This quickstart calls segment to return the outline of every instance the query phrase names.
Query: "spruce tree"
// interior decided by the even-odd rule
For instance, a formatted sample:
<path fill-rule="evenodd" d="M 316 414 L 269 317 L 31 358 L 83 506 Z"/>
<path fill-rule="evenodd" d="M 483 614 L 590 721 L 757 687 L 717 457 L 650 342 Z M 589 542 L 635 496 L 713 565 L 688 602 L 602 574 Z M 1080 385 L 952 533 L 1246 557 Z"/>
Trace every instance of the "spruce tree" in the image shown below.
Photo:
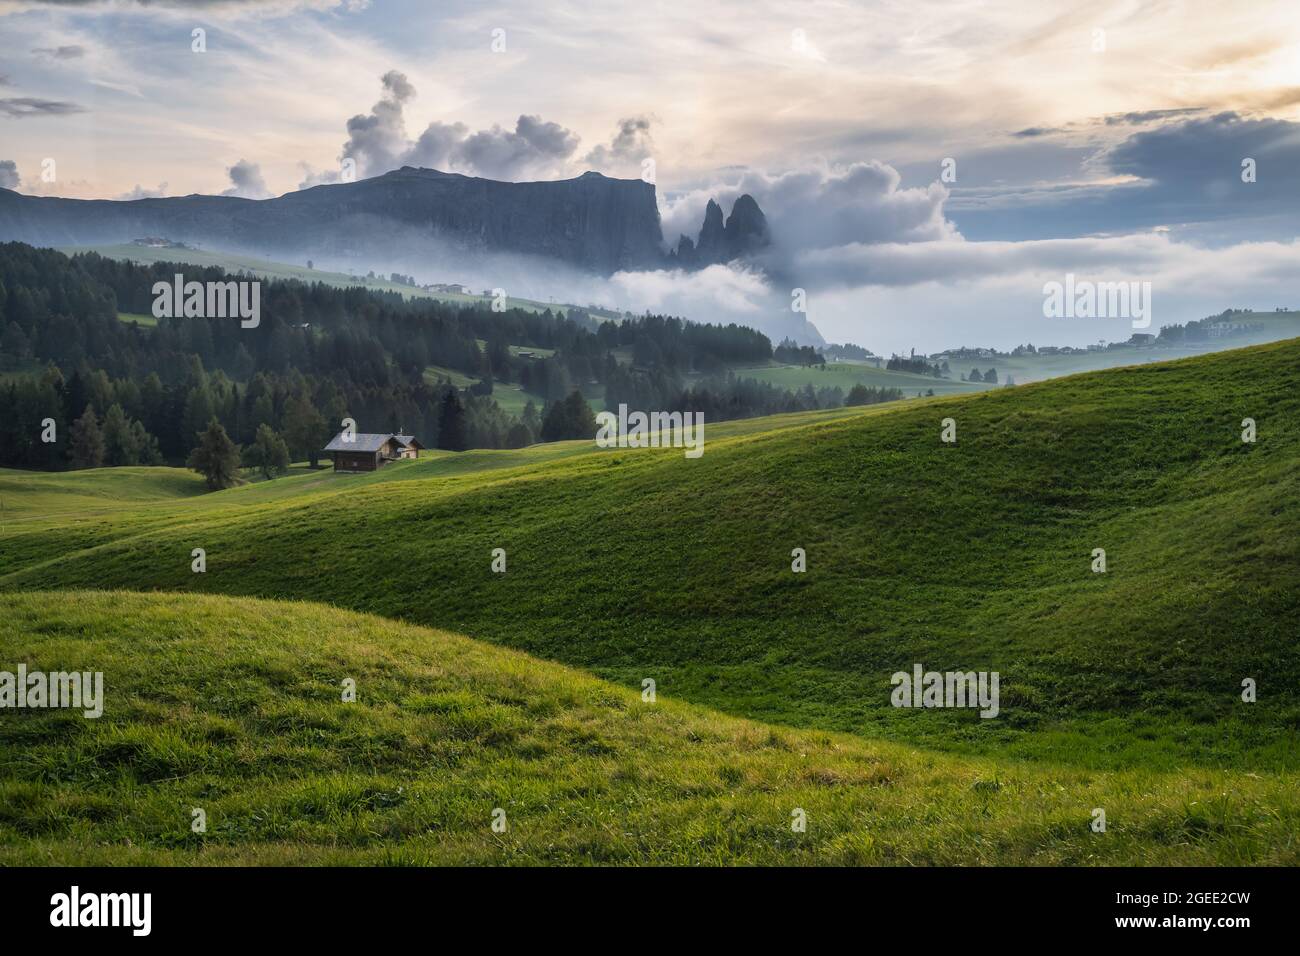
<path fill-rule="evenodd" d="M 105 453 L 105 442 L 93 409 L 88 404 L 82 416 L 73 423 L 71 434 L 71 455 L 73 467 L 86 468 L 98 467 L 103 464 Z"/>
<path fill-rule="evenodd" d="M 230 487 L 237 483 L 240 464 L 239 448 L 233 443 L 220 423 L 214 417 L 203 432 L 198 433 L 199 445 L 191 451 L 186 466 L 202 474 L 210 490 L 219 490 Z"/>

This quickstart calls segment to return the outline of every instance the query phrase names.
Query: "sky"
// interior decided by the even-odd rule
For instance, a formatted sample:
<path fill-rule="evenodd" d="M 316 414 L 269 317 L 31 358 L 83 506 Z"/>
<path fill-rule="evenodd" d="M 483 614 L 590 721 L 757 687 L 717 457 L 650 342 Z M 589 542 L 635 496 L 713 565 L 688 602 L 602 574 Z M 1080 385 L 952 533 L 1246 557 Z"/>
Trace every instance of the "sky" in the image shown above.
<path fill-rule="evenodd" d="M 810 318 L 830 341 L 856 341 L 882 353 L 969 345 L 1076 344 L 1129 337 L 1128 318 L 1070 319 L 1043 316 L 1044 284 L 1074 274 L 1095 281 L 1151 282 L 1154 327 L 1241 307 L 1300 306 L 1300 4 L 1279 2 L 979 2 L 975 0 L 798 3 L 757 0 L 511 3 L 396 0 L 199 0 L 190 3 L 0 0 L 0 185 L 30 194 L 113 199 L 203 192 L 262 198 L 337 179 L 347 157 L 364 177 L 409 164 L 512 180 L 567 178 L 588 170 L 655 181 L 667 240 L 697 232 L 709 197 L 729 206 L 744 191 L 755 196 L 771 221 L 775 246 L 759 263 L 694 273 L 624 273 L 582 289 L 607 304 L 758 324 L 802 295 Z"/>

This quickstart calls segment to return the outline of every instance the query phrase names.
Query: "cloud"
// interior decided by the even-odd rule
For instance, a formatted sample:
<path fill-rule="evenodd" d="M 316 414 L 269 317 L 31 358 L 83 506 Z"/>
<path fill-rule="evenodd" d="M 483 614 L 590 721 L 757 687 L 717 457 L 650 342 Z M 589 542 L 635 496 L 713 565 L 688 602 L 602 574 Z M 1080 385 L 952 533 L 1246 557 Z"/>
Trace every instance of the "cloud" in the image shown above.
<path fill-rule="evenodd" d="M 271 193 L 265 182 L 259 165 L 240 158 L 236 164 L 227 170 L 232 184 L 231 188 L 223 191 L 221 195 L 253 199 L 264 199 L 270 197 Z"/>
<path fill-rule="evenodd" d="M 1120 125 L 1140 125 L 1168 120 L 1178 117 L 1204 112 L 1204 108 L 1196 107 L 1186 108 L 1149 110 L 1107 115 L 1104 119 L 1104 123 L 1109 126 Z"/>
<path fill-rule="evenodd" d="M 747 169 L 731 181 L 724 181 L 665 201 L 662 212 L 665 239 L 674 246 L 679 233 L 695 239 L 703 219 L 704 208 L 709 198 L 718 200 L 726 212 L 738 197 L 747 193 L 755 198 L 768 220 L 774 245 L 756 260 L 776 282 L 786 285 L 804 284 L 797 268 L 801 256 L 812 250 L 831 249 L 857 244 L 906 243 L 959 238 L 958 232 L 944 216 L 943 207 L 948 192 L 936 182 L 927 187 L 901 188 L 899 173 L 888 164 L 872 161 L 838 166 L 819 165 L 773 174 Z"/>
<path fill-rule="evenodd" d="M 808 296 L 810 317 L 830 341 L 857 341 L 876 350 L 904 350 L 912 344 L 928 352 L 963 344 L 1009 347 L 1025 341 L 1056 345 L 1127 339 L 1133 331 L 1129 319 L 1046 319 L 1042 312 L 1044 282 L 1063 282 L 1067 273 L 1095 282 L 1151 282 L 1152 331 L 1240 306 L 1268 311 L 1277 306 L 1299 306 L 1293 277 L 1300 273 L 1300 242 L 1246 242 L 1215 250 L 1176 241 L 1165 234 L 1145 233 L 1136 235 L 1013 242 L 945 242 L 864 246 L 814 252 L 801 264 L 810 281 Z M 851 267 L 860 278 L 845 285 Z"/>
<path fill-rule="evenodd" d="M 480 175 L 496 179 L 513 179 L 527 175 L 540 176 L 553 171 L 576 150 L 580 137 L 558 124 L 544 121 L 538 116 L 520 115 L 512 132 L 495 125 L 490 129 L 473 133 L 455 147 L 452 155 L 453 165 L 461 169 L 471 169 Z"/>
<path fill-rule="evenodd" d="M 417 92 L 404 73 L 392 69 L 381 78 L 383 94 L 368 114 L 357 114 L 347 121 L 348 139 L 341 148 L 339 160 L 354 159 L 358 177 L 372 177 L 408 164 L 500 179 L 541 178 L 558 173 L 577 149 L 579 136 L 566 128 L 535 115 L 519 115 L 513 130 L 494 125 L 489 129 L 472 132 L 464 123 L 431 122 L 415 140 L 408 139 L 404 114 L 407 105 Z M 300 187 L 340 181 L 339 173 L 331 171 L 316 171 L 305 165 L 306 175 Z"/>
<path fill-rule="evenodd" d="M 402 158 L 410 148 L 406 133 L 403 112 L 404 104 L 416 94 L 414 88 L 402 73 L 393 69 L 382 76 L 383 95 L 368 114 L 357 114 L 347 121 L 348 140 L 341 149 L 341 158 L 351 158 L 357 163 L 357 175 L 364 177 L 380 174 L 402 165 Z"/>
<path fill-rule="evenodd" d="M 22 118 L 38 116 L 64 115 L 85 112 L 85 108 L 72 102 L 30 97 L 15 97 L 13 98 L 0 98 L 0 115 L 12 118 Z"/>
<path fill-rule="evenodd" d="M 1029 181 L 1024 164 L 1015 162 L 1033 148 L 1029 143 L 990 156 L 997 164 L 983 163 L 982 181 L 975 164 L 966 160 L 948 212 L 966 236 L 983 239 L 1029 239 L 1141 232 L 1167 225 L 1184 237 L 1215 246 L 1252 239 L 1288 239 L 1296 235 L 1295 218 L 1300 212 L 1300 122 L 1191 108 L 1113 114 L 1087 124 L 1086 136 L 1107 138 L 1087 145 L 1065 147 L 1032 160 L 1053 174 Z M 1255 182 L 1242 181 L 1243 160 L 1254 159 Z M 1062 170 L 1060 163 L 1076 164 L 1072 171 Z M 999 182 L 998 169 L 1008 178 Z"/>
<path fill-rule="evenodd" d="M 411 165 L 449 170 L 455 161 L 454 157 L 458 146 L 466 140 L 469 134 L 469 128 L 461 122 L 449 123 L 431 122 L 403 157 Z"/>
<path fill-rule="evenodd" d="M 357 12 L 368 8 L 372 0 L 0 0 L 0 12 L 56 7 L 111 10 L 136 9 L 143 11 L 177 9 L 183 11 L 201 8 L 206 13 L 259 16 L 281 16 L 304 10 Z"/>
<path fill-rule="evenodd" d="M 95 78 L 90 80 L 92 84 L 100 87 L 133 96 L 137 98 L 144 98 L 144 95 L 136 85 L 121 83 Z"/>
<path fill-rule="evenodd" d="M 21 183 L 21 178 L 18 172 L 16 164 L 13 160 L 0 160 L 0 188 L 17 189 Z"/>
<path fill-rule="evenodd" d="M 714 265 L 696 272 L 668 271 L 619 272 L 610 277 L 602 296 L 616 307 L 690 316 L 714 322 L 735 322 L 753 325 L 767 315 L 780 315 L 771 302 L 774 293 L 762 274 L 753 268 L 736 265 Z"/>
<path fill-rule="evenodd" d="M 626 172 L 630 167 L 639 168 L 641 162 L 652 155 L 654 145 L 651 136 L 651 118 L 646 116 L 636 116 L 620 119 L 616 133 L 608 145 L 597 145 L 582 160 L 591 168 L 610 173 Z"/>
<path fill-rule="evenodd" d="M 1218 206 L 1223 213 L 1238 211 L 1242 203 L 1283 201 L 1292 206 L 1300 205 L 1300 123 L 1277 119 L 1249 119 L 1231 111 L 1138 132 L 1101 154 L 1097 160 L 1113 173 L 1137 177 L 1151 184 L 1153 195 L 1199 206 Z M 1256 183 L 1244 183 L 1241 177 L 1243 159 L 1255 159 L 1257 168 Z"/>
<path fill-rule="evenodd" d="M 86 52 L 85 47 L 78 45 L 64 45 L 56 47 L 36 48 L 31 51 L 34 55 L 47 57 L 60 60 L 78 59 L 84 57 Z"/>
<path fill-rule="evenodd" d="M 138 184 L 131 190 L 125 193 L 119 195 L 115 198 L 119 200 L 135 200 L 153 198 L 160 198 L 167 195 L 168 184 L 164 182 L 158 185 L 155 189 L 149 189 Z"/>

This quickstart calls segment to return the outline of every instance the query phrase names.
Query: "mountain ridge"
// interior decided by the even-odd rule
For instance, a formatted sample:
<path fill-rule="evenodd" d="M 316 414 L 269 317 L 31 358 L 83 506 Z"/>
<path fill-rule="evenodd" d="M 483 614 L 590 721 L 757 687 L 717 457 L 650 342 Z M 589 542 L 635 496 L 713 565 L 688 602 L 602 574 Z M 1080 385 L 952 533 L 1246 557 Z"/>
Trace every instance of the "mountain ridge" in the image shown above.
<path fill-rule="evenodd" d="M 23 195 L 12 190 L 0 190 L 0 239 L 54 246 L 123 243 L 146 235 L 233 252 L 275 252 L 293 257 L 346 258 L 371 254 L 382 262 L 391 257 L 394 242 L 407 249 L 428 242 L 474 253 L 504 253 L 554 259 L 595 274 L 678 266 L 695 267 L 728 260 L 762 244 L 767 222 L 750 196 L 730 233 L 720 235 L 707 256 L 684 259 L 665 253 L 654 184 L 638 179 L 614 179 L 592 170 L 563 181 L 505 182 L 407 165 L 382 175 L 347 183 L 324 184 L 265 199 L 200 194 L 129 200 L 87 200 Z"/>

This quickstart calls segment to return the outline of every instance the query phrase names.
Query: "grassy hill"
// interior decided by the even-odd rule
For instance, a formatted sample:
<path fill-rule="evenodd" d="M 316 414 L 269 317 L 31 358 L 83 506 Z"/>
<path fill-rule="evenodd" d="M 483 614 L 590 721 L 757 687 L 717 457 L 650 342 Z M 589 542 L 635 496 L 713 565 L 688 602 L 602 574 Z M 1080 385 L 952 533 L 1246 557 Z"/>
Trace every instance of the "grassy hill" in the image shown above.
<path fill-rule="evenodd" d="M 908 398 L 932 390 L 936 395 L 967 394 L 984 390 L 995 386 L 960 381 L 954 373 L 953 379 L 940 379 L 907 372 L 893 371 L 865 363 L 844 361 L 829 363 L 823 367 L 812 367 L 774 364 L 770 366 L 736 369 L 735 373 L 738 378 L 750 378 L 788 389 L 798 389 L 810 384 L 817 388 L 838 386 L 847 392 L 857 383 L 868 386 L 900 388 Z"/>
<path fill-rule="evenodd" d="M 1295 864 L 1300 794 L 1292 779 L 1218 771 L 1096 773 L 929 754 L 838 734 L 774 729 L 683 704 L 660 691 L 656 701 L 560 666 L 460 637 L 317 605 L 173 594 L 35 592 L 0 596 L 0 649 L 34 669 L 103 671 L 105 707 L 98 720 L 59 710 L 23 710 L 0 718 L 0 864 L 300 864 L 305 863 L 1000 864 Z M 1107 833 L 1089 830 L 1094 807 L 1107 810 Z M 343 679 L 356 681 L 356 702 L 342 702 Z M 206 814 L 206 832 L 190 830 L 195 807 Z M 806 833 L 790 828 L 795 810 L 806 813 Z M 505 832 L 490 827 L 497 808 L 505 811 Z"/>
<path fill-rule="evenodd" d="M 1300 662 L 1295 652 L 1300 609 L 1300 451 L 1300 342 L 1291 341 L 1163 365 L 1109 371 L 982 394 L 708 426 L 705 456 L 691 462 L 679 450 L 597 450 L 587 443 L 432 457 L 364 477 L 308 475 L 195 498 L 124 504 L 114 513 L 12 523 L 0 532 L 0 590 L 111 587 L 307 599 L 453 630 L 583 668 L 630 689 L 653 677 L 664 695 L 764 721 L 886 738 L 953 752 L 1099 769 L 1203 767 L 1288 775 L 1299 766 Z M 1002 676 L 1002 715 L 983 721 L 969 711 L 895 709 L 889 705 L 889 676 L 916 663 L 935 670 L 998 670 Z M 957 420 L 958 444 L 940 443 L 940 418 Z M 1259 421 L 1258 443 L 1240 442 L 1241 419 Z M 189 571 L 193 547 L 207 549 L 207 574 Z M 507 549 L 508 573 L 490 573 L 490 552 Z M 808 573 L 789 570 L 794 547 L 807 548 Z M 1259 702 L 1240 701 L 1241 680 L 1258 681 Z M 1106 549 L 1108 573 L 1091 572 L 1092 550 Z"/>

